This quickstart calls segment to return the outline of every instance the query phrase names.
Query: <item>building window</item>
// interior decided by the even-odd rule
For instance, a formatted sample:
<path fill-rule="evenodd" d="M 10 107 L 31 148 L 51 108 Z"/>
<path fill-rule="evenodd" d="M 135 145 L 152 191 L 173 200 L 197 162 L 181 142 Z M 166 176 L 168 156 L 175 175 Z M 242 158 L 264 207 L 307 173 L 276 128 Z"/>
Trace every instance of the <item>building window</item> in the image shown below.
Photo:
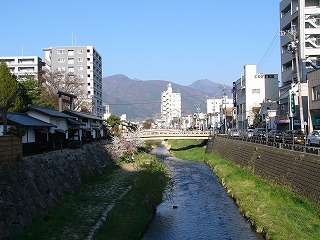
<path fill-rule="evenodd" d="M 68 64 L 74 64 L 74 58 L 68 58 Z"/>
<path fill-rule="evenodd" d="M 79 61 L 77 62 L 83 62 L 83 58 L 81 57 L 80 56 L 77 60 Z"/>
<path fill-rule="evenodd" d="M 84 75 L 79 75 L 79 77 L 80 79 L 84 79 Z"/>
<path fill-rule="evenodd" d="M 83 66 L 78 66 L 78 70 L 83 70 Z"/>
<path fill-rule="evenodd" d="M 63 49 L 58 49 L 57 52 L 57 54 L 64 54 L 65 52 L 65 50 Z"/>
<path fill-rule="evenodd" d="M 68 72 L 72 72 L 73 74 L 74 70 L 74 68 L 75 67 L 72 66 L 68 67 Z"/>
<path fill-rule="evenodd" d="M 313 100 L 315 101 L 316 100 L 320 100 L 320 85 L 313 87 Z"/>
<path fill-rule="evenodd" d="M 252 94 L 260 94 L 260 89 L 252 89 Z"/>
<path fill-rule="evenodd" d="M 65 62 L 65 58 L 58 58 L 57 62 L 58 60 L 58 63 L 64 63 Z"/>
<path fill-rule="evenodd" d="M 74 56 L 74 50 L 68 50 L 68 56 Z"/>
<path fill-rule="evenodd" d="M 81 49 L 79 49 L 78 52 L 78 54 L 83 54 L 83 50 Z"/>

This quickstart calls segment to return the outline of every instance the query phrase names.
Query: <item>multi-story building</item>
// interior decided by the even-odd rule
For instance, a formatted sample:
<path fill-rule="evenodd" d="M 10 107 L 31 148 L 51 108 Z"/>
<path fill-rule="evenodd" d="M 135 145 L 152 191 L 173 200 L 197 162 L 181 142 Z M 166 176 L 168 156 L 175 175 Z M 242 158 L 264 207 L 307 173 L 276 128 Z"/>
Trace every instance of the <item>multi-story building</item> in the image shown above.
<path fill-rule="evenodd" d="M 240 130 L 244 130 L 253 124 L 256 113 L 259 113 L 260 108 L 262 103 L 268 101 L 273 101 L 278 100 L 278 74 L 269 74 L 257 73 L 256 65 L 244 65 L 244 74 L 235 82 L 236 100 L 237 120 L 237 125 Z"/>
<path fill-rule="evenodd" d="M 25 76 L 30 76 L 37 80 L 38 80 L 38 74 L 39 70 L 41 70 L 44 64 L 42 61 L 42 59 L 36 56 L 13 56 L 9 57 L 0 57 L 0 62 L 4 59 L 6 63 L 12 74 L 16 76 L 18 81 L 24 80 Z"/>
<path fill-rule="evenodd" d="M 167 90 L 162 92 L 161 97 L 161 115 L 165 126 L 168 127 L 171 125 L 173 120 L 181 117 L 181 93 L 173 93 L 173 92 L 171 84 L 170 82 L 167 87 Z"/>
<path fill-rule="evenodd" d="M 289 91 L 296 91 L 298 87 L 298 76 L 300 76 L 301 88 L 302 90 L 297 95 L 301 94 L 302 104 L 301 104 L 296 101 L 296 104 L 303 107 L 297 108 L 297 113 L 292 120 L 297 124 L 296 128 L 303 127 L 304 123 L 300 122 L 300 109 L 303 110 L 303 119 L 307 119 L 307 100 L 308 94 L 306 80 L 307 82 L 307 73 L 320 63 L 320 36 L 319 32 L 320 26 L 320 2 L 316 0 L 282 0 L 280 3 L 280 22 L 281 38 L 280 42 L 281 52 L 281 83 L 279 99 L 279 106 L 281 118 L 281 122 L 286 119 L 289 111 L 288 104 Z M 296 54 L 298 57 L 298 65 L 296 61 Z M 299 69 L 299 75 L 297 75 L 297 69 Z"/>
<path fill-rule="evenodd" d="M 92 114 L 103 117 L 102 91 L 102 59 L 100 55 L 93 46 L 62 46 L 60 47 L 51 47 L 43 49 L 45 56 L 44 60 L 49 70 L 53 71 L 57 70 L 72 73 L 76 75 L 83 80 L 83 91 L 88 95 L 88 101 L 92 103 Z"/>
<path fill-rule="evenodd" d="M 320 129 L 320 69 L 319 69 L 308 73 L 308 80 L 309 100 L 309 117 L 308 122 L 309 128 L 309 132 L 311 132 L 316 129 Z"/>
<path fill-rule="evenodd" d="M 233 112 L 233 99 L 231 99 L 226 96 L 223 98 L 208 98 L 206 101 L 207 108 L 208 126 L 210 126 L 214 128 L 215 129 L 220 129 L 222 126 L 227 125 L 227 128 L 234 127 L 236 126 L 232 126 L 232 117 L 236 115 Z"/>

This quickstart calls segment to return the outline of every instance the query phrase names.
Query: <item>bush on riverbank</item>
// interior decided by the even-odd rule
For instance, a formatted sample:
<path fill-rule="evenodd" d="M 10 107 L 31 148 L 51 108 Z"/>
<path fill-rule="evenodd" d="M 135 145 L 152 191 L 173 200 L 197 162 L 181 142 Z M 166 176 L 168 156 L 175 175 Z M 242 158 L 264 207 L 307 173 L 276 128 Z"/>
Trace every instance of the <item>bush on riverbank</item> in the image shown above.
<path fill-rule="evenodd" d="M 143 232 L 147 226 L 155 210 L 156 205 L 161 202 L 163 193 L 168 179 L 163 166 L 157 161 L 155 157 L 141 152 L 135 155 L 135 166 L 131 164 L 112 165 L 107 167 L 102 173 L 92 178 L 84 184 L 74 193 L 67 194 L 61 202 L 44 216 L 36 220 L 26 228 L 25 232 L 12 238 L 17 239 L 86 239 L 97 222 L 102 217 L 102 213 L 111 205 L 114 204 L 114 206 L 107 216 L 106 220 L 100 229 L 96 234 L 94 239 L 137 239 Z M 128 188 L 129 192 L 123 196 L 122 195 Z"/>
<path fill-rule="evenodd" d="M 256 227 L 257 231 L 264 234 L 267 239 L 320 239 L 320 208 L 312 203 L 306 198 L 292 192 L 284 187 L 277 185 L 256 176 L 250 171 L 239 167 L 234 164 L 219 157 L 213 153 L 206 154 L 202 145 L 198 142 L 190 140 L 170 140 L 171 150 L 175 156 L 179 158 L 206 162 L 213 170 L 220 179 L 224 186 L 237 203 L 241 212 L 248 217 L 252 224 Z"/>

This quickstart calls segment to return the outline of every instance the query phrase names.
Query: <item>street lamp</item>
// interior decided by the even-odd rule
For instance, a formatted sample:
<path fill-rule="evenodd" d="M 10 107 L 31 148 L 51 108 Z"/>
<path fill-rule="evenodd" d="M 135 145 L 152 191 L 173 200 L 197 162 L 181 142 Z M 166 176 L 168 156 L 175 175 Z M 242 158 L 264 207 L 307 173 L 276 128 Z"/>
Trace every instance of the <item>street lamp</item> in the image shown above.
<path fill-rule="evenodd" d="M 268 123 L 270 119 L 269 116 L 269 114 L 267 113 L 265 118 L 266 126 L 266 145 L 268 141 Z"/>
<path fill-rule="evenodd" d="M 306 150 L 307 136 L 307 131 L 305 131 L 305 141 L 304 139 L 305 150 Z M 307 123 L 305 120 L 304 125 L 304 129 L 306 129 Z"/>

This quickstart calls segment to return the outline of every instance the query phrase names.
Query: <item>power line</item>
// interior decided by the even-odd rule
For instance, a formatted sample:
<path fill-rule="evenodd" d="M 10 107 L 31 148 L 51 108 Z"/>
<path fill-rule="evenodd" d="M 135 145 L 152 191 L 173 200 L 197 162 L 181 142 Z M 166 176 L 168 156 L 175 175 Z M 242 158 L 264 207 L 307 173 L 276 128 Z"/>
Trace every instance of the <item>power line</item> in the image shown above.
<path fill-rule="evenodd" d="M 267 49 L 259 61 L 257 65 L 257 70 L 259 71 L 261 68 L 265 63 L 268 59 L 273 51 L 275 47 L 278 42 L 279 38 L 278 29 L 274 37 L 270 43 Z"/>

